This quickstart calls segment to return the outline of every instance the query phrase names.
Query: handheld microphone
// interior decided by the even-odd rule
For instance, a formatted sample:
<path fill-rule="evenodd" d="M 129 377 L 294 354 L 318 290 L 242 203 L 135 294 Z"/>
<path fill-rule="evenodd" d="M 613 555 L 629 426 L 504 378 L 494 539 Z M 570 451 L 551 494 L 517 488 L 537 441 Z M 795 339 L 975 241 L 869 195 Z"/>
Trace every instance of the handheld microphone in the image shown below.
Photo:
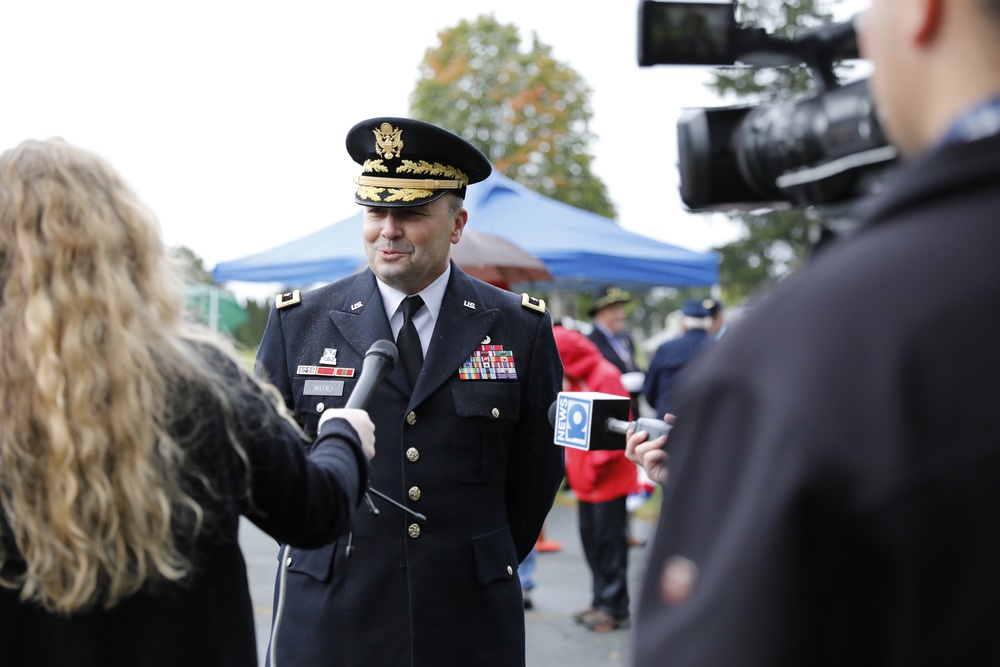
<path fill-rule="evenodd" d="M 365 409 L 373 396 L 378 385 L 392 370 L 398 358 L 398 351 L 396 345 L 390 341 L 384 339 L 375 341 L 366 353 L 362 364 L 362 368 L 355 386 L 344 407 L 349 408 Z"/>
<path fill-rule="evenodd" d="M 630 402 L 628 398 L 597 392 L 560 392 L 556 401 L 549 409 L 549 419 L 555 430 L 554 444 L 582 450 L 608 450 L 625 449 L 625 434 L 629 431 L 647 431 L 650 441 L 670 431 L 672 426 L 661 420 L 642 418 L 632 421 L 627 420 Z"/>
<path fill-rule="evenodd" d="M 388 340 L 382 339 L 374 342 L 366 353 L 357 382 L 344 407 L 351 408 L 365 409 L 372 398 L 378 385 L 392 370 L 398 358 L 398 350 L 395 344 Z M 369 486 L 364 496 L 370 512 L 376 517 L 380 514 L 368 494 L 373 493 L 401 510 L 410 514 L 421 520 L 426 520 L 426 516 L 407 507 Z M 353 550 L 353 546 L 349 543 L 346 552 L 349 558 Z M 350 537 L 353 538 L 353 530 Z"/>

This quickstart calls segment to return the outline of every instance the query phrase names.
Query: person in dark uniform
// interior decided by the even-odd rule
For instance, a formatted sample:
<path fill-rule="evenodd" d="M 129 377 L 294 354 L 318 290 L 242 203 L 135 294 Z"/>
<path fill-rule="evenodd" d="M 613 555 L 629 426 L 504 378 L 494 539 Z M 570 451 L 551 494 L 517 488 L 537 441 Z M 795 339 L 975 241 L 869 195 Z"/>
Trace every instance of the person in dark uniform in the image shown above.
<path fill-rule="evenodd" d="M 676 400 L 676 385 L 681 372 L 712 343 L 714 333 L 718 331 L 721 310 L 721 306 L 716 300 L 709 298 L 686 299 L 682 307 L 682 335 L 661 345 L 655 353 L 646 375 L 643 391 L 646 400 L 660 418 L 673 411 Z"/>
<path fill-rule="evenodd" d="M 309 434 L 325 410 L 345 404 L 370 346 L 380 339 L 397 340 L 400 361 L 377 389 L 369 409 L 377 429 L 378 445 L 370 479 L 376 513 L 358 512 L 352 534 L 321 550 L 293 550 L 280 567 L 287 571 L 287 588 L 278 642 L 269 649 L 280 667 L 335 665 L 405 665 L 414 667 L 452 665 L 523 665 L 525 660 L 523 599 L 516 568 L 535 543 L 563 476 L 562 450 L 555 446 L 547 412 L 561 387 L 562 368 L 544 301 L 502 290 L 465 275 L 449 258 L 451 245 L 460 241 L 469 214 L 462 206 L 467 185 L 486 179 L 492 166 L 476 148 L 450 132 L 420 121 L 386 117 L 361 121 L 349 131 L 346 142 L 349 155 L 362 166 L 354 200 L 364 207 L 364 238 L 369 268 L 312 292 L 278 295 L 258 355 L 259 368 L 279 389 Z M 390 500 L 421 516 L 399 510 Z"/>
<path fill-rule="evenodd" d="M 875 196 L 859 205 L 857 231 L 825 248 L 795 275 L 782 283 L 683 378 L 675 425 L 666 444 L 670 467 L 659 524 L 645 574 L 637 620 L 635 664 L 776 666 L 1000 664 L 1000 641 L 995 626 L 1000 614 L 1000 348 L 1000 269 L 1000 4 L 999 0 L 874 0 L 859 24 L 859 47 L 875 67 L 869 85 L 886 132 L 905 158 Z"/>

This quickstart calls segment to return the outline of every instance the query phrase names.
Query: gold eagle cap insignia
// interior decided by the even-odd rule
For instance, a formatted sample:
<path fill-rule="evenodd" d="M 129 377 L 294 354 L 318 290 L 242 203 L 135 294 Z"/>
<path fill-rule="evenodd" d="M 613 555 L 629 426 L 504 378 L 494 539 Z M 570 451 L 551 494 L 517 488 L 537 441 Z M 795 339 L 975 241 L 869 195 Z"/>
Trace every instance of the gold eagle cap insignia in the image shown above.
<path fill-rule="evenodd" d="M 386 122 L 373 131 L 375 136 L 375 149 L 377 154 L 386 159 L 392 159 L 399 156 L 404 145 L 401 137 L 402 133 L 402 129 L 394 128 L 390 123 Z"/>

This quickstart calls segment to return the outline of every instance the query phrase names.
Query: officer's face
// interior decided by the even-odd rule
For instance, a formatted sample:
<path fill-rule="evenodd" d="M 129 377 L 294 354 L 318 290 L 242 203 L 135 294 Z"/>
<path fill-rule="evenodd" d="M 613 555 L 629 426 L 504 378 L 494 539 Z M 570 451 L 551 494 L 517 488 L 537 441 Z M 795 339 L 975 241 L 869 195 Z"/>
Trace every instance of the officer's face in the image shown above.
<path fill-rule="evenodd" d="M 432 202 L 417 207 L 365 207 L 363 233 L 369 265 L 375 275 L 388 285 L 407 294 L 413 294 L 424 288 L 445 271 L 450 258 L 450 245 L 459 241 L 467 219 L 467 210 L 461 209 L 449 214 L 449 208 L 455 198 L 447 194 Z"/>

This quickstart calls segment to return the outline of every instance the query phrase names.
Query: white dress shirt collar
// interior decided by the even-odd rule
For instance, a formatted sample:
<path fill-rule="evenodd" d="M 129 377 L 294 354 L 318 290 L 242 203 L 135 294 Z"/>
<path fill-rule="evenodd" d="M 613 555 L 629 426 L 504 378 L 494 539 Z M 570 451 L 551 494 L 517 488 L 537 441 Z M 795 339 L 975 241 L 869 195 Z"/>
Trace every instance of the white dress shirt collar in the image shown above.
<path fill-rule="evenodd" d="M 426 355 L 450 276 L 451 268 L 450 263 L 442 274 L 429 285 L 418 293 L 424 301 L 424 307 L 418 311 L 413 320 L 418 332 L 425 357 Z M 403 318 L 399 306 L 407 295 L 386 284 L 377 278 L 376 281 L 393 335 L 394 339 L 398 336 L 399 330 L 402 326 Z"/>

